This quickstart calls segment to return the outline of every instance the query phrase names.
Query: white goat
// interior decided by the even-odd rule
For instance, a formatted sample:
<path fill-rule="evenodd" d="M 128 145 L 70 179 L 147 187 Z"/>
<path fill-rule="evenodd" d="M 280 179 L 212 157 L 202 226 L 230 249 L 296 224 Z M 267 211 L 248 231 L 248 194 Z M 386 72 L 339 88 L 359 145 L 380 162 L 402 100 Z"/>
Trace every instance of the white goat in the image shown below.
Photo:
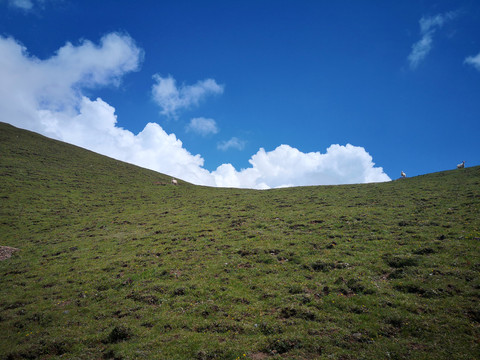
<path fill-rule="evenodd" d="M 457 169 L 461 169 L 465 167 L 465 161 L 461 161 L 463 162 L 457 165 Z"/>
<path fill-rule="evenodd" d="M 178 185 L 178 181 L 174 178 L 172 178 L 171 183 L 171 184 L 176 185 Z"/>
<path fill-rule="evenodd" d="M 403 171 L 401 171 L 401 176 L 402 178 L 406 178 L 406 173 Z"/>

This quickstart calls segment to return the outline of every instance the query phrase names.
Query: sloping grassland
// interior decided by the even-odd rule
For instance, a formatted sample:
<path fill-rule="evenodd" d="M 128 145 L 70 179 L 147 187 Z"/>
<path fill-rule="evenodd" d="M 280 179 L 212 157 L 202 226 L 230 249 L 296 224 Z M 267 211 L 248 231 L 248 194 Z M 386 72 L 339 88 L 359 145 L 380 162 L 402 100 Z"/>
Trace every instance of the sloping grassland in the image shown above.
<path fill-rule="evenodd" d="M 199 187 L 180 181 L 179 187 L 169 184 L 170 177 L 130 165 L 0 123 L 0 245 L 21 249 L 0 263 L 0 359 L 390 359 L 476 359 L 480 355 L 480 167 L 438 173 L 380 184 L 306 187 L 261 191 Z"/>

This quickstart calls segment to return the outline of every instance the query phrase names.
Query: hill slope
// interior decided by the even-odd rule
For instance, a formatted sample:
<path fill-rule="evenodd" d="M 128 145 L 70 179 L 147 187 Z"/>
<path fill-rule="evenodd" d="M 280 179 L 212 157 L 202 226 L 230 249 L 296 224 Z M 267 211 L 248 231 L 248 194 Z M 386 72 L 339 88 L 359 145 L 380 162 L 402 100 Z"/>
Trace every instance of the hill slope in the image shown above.
<path fill-rule="evenodd" d="M 73 359 L 266 359 L 273 358 L 310 359 L 404 358 L 419 359 L 477 359 L 480 339 L 480 167 L 437 173 L 388 183 L 360 185 L 294 188 L 262 191 L 200 187 L 181 182 L 179 186 L 170 185 L 167 176 L 129 165 L 4 124 L 0 124 L 0 245 L 18 248 L 11 258 L 0 262 L 0 359 L 68 358 Z"/>

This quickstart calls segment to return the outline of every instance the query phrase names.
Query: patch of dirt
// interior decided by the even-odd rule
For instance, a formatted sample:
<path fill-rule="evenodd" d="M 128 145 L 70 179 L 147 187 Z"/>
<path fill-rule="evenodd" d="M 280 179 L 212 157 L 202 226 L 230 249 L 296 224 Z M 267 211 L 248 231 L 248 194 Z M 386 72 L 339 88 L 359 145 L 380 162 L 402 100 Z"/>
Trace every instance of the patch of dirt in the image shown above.
<path fill-rule="evenodd" d="M 260 352 L 252 354 L 251 353 L 250 358 L 253 360 L 260 360 L 267 359 L 269 357 L 268 354 L 267 354 L 263 352 Z"/>
<path fill-rule="evenodd" d="M 7 259 L 11 257 L 13 253 L 20 250 L 21 249 L 5 246 L 0 246 L 0 261 L 6 260 Z"/>

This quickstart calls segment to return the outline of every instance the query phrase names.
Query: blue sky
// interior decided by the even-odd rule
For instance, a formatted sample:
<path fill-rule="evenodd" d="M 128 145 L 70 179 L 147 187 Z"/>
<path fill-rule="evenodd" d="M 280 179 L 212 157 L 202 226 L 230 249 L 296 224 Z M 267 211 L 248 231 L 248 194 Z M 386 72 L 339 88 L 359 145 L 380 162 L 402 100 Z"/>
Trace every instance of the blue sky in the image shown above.
<path fill-rule="evenodd" d="M 464 159 L 467 166 L 479 165 L 480 101 L 480 2 L 473 0 L 457 1 L 234 1 L 0 0 L 0 113 L 0 120 L 199 184 L 222 186 L 263 188 L 285 186 L 385 181 L 398 178 L 402 170 L 411 176 L 455 168 Z"/>

